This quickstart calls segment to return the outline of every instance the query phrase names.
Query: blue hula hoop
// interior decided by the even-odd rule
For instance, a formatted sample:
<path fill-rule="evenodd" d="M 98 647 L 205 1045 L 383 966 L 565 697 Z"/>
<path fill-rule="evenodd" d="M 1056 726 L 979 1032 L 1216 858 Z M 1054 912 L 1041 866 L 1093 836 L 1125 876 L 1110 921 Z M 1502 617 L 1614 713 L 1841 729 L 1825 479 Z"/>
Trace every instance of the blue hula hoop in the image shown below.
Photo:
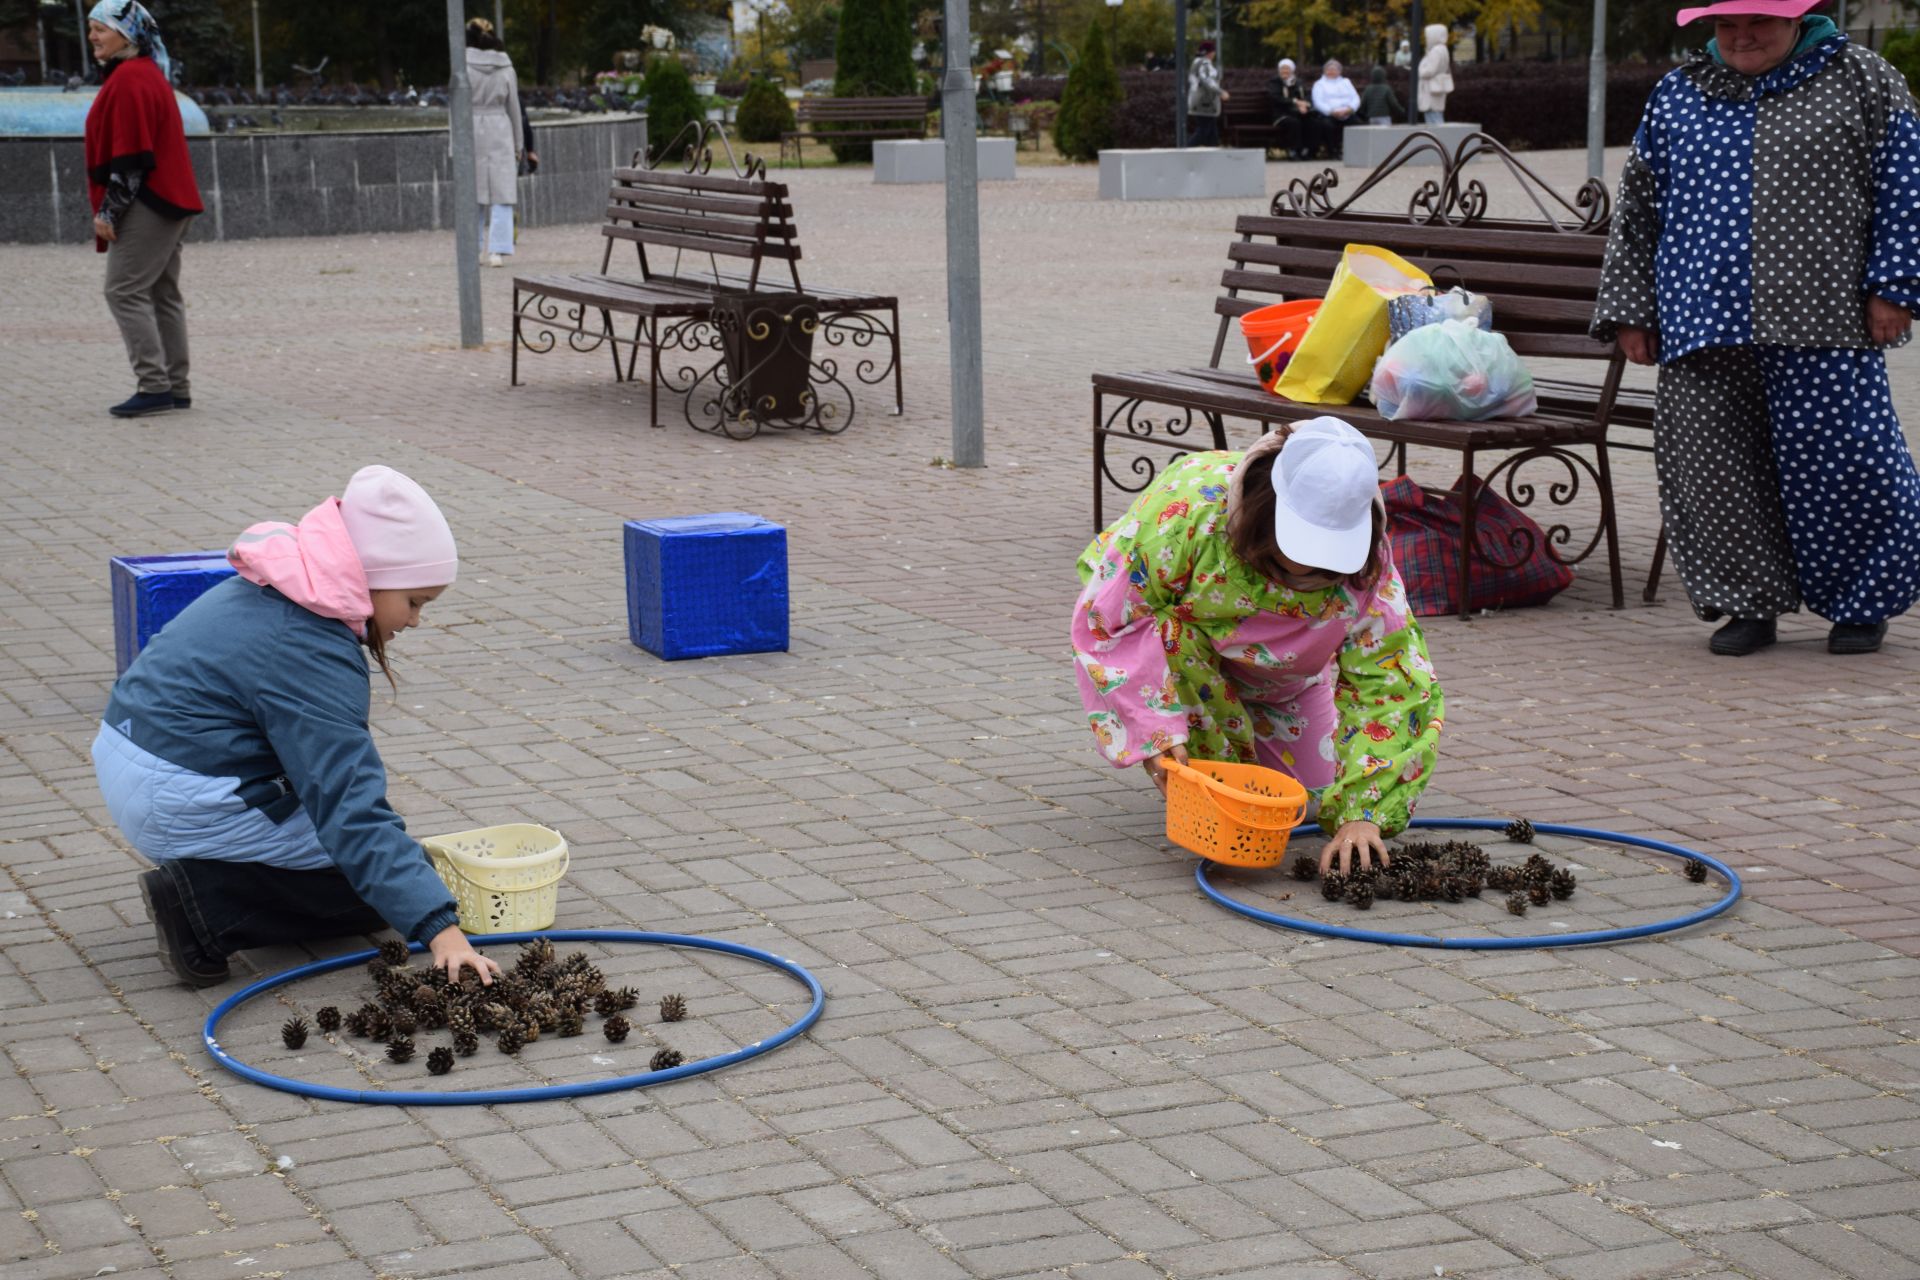
<path fill-rule="evenodd" d="M 1201 891 L 1218 905 L 1263 923 L 1326 937 L 1391 945 L 1466 950 L 1470 949 L 1503 950 L 1575 946 L 1624 941 L 1682 929 L 1722 914 L 1738 901 L 1742 893 L 1742 880 L 1731 867 L 1709 855 L 1666 841 L 1597 829 L 1558 824 L 1536 823 L 1535 830 L 1538 834 L 1561 835 L 1641 848 L 1673 856 L 1698 860 L 1729 882 L 1729 891 L 1716 903 L 1683 916 L 1642 925 L 1574 933 L 1516 936 L 1469 935 L 1445 938 L 1347 927 L 1262 910 L 1226 895 L 1209 881 L 1209 861 L 1200 860 L 1194 875 Z M 1410 828 L 1453 830 L 1504 830 L 1509 819 L 1431 818 L 1411 821 Z M 1296 829 L 1295 834 L 1320 834 L 1320 827 L 1309 824 Z"/>
<path fill-rule="evenodd" d="M 224 1000 L 210 1012 L 202 1031 L 207 1050 L 220 1065 L 247 1080 L 279 1090 L 322 1100 L 391 1105 L 487 1105 L 590 1096 L 657 1084 L 718 1070 L 774 1050 L 807 1030 L 820 1018 L 824 1005 L 824 991 L 818 980 L 798 963 L 747 945 L 691 935 L 625 930 L 546 930 L 472 937 L 475 945 L 519 943 L 539 938 L 573 942 L 628 942 L 705 950 L 743 957 L 779 970 L 803 983 L 812 997 L 809 1009 L 798 1019 L 774 1035 L 737 1050 L 667 1069 L 581 1083 L 470 1091 L 359 1090 L 310 1083 L 276 1075 L 240 1061 L 220 1046 L 216 1034 L 220 1021 L 236 1007 L 264 993 L 306 977 L 324 974 L 362 963 L 379 953 L 371 949 L 303 965 L 255 982 Z M 409 950 L 417 954 L 426 948 L 416 941 Z"/>

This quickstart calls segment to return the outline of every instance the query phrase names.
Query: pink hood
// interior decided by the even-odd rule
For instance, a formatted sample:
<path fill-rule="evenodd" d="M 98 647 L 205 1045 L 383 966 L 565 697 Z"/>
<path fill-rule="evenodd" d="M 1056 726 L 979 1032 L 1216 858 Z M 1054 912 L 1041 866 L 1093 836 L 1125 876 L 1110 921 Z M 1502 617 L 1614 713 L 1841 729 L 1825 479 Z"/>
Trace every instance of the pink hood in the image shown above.
<path fill-rule="evenodd" d="M 246 528 L 228 551 L 228 559 L 243 579 L 273 588 L 295 603 L 323 617 L 341 621 L 363 638 L 373 609 L 367 575 L 341 515 L 339 499 L 330 497 L 306 514 L 296 526 L 280 522 L 262 522 Z"/>

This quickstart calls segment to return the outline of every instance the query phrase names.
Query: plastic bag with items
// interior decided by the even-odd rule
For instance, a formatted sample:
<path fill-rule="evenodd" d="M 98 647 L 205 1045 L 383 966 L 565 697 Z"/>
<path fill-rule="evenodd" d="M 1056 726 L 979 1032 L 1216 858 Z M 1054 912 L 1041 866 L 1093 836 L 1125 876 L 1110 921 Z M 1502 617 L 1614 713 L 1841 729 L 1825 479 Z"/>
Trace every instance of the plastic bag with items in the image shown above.
<path fill-rule="evenodd" d="M 1538 409 L 1533 378 L 1502 335 L 1480 329 L 1473 319 L 1455 319 L 1416 328 L 1388 348 L 1375 366 L 1370 393 L 1376 409 L 1389 420 L 1415 419 L 1476 420 L 1530 415 Z"/>
<path fill-rule="evenodd" d="M 1493 326 L 1492 301 L 1484 295 L 1474 294 L 1462 287 L 1441 290 L 1429 290 L 1393 298 L 1388 305 L 1390 341 L 1397 341 L 1416 328 L 1453 319 L 1473 320 L 1482 330 L 1491 330 Z"/>

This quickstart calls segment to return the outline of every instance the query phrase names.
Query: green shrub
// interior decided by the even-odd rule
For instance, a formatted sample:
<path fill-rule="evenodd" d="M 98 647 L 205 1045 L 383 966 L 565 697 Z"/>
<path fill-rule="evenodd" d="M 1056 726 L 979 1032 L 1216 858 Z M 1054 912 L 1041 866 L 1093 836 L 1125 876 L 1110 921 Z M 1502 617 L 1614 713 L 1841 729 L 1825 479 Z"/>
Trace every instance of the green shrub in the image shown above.
<path fill-rule="evenodd" d="M 1114 111 L 1124 98 L 1119 79 L 1112 64 L 1101 23 L 1090 23 L 1077 60 L 1068 74 L 1054 126 L 1054 140 L 1061 155 L 1074 160 L 1096 160 L 1100 150 L 1114 146 Z"/>
<path fill-rule="evenodd" d="M 916 71 L 911 61 L 912 31 L 905 0 L 845 0 L 841 10 L 836 42 L 836 69 L 833 97 L 908 96 L 916 92 Z M 833 150 L 839 160 L 871 161 L 871 144 L 866 142 L 834 143 Z"/>
<path fill-rule="evenodd" d="M 790 103 L 781 88 L 771 81 L 755 78 L 749 85 L 737 108 L 735 117 L 736 131 L 742 141 L 756 143 L 777 143 L 783 133 L 794 128 L 795 118 Z"/>
<path fill-rule="evenodd" d="M 649 64 L 644 88 L 648 99 L 648 132 L 650 148 L 656 159 L 674 159 L 682 153 L 687 140 L 678 136 L 689 123 L 706 117 L 687 70 L 678 59 L 670 55 L 658 55 Z"/>
<path fill-rule="evenodd" d="M 1886 37 L 1881 52 L 1883 57 L 1904 75 L 1911 89 L 1916 95 L 1920 95 L 1920 28 L 1890 32 Z"/>

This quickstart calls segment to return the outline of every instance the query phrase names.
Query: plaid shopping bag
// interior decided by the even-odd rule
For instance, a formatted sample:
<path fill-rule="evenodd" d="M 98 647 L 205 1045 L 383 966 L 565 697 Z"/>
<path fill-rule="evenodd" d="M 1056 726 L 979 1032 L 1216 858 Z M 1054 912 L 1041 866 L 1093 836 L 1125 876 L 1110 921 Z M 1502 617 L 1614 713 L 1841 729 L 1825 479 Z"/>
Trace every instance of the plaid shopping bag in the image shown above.
<path fill-rule="evenodd" d="M 1445 494 L 1428 493 L 1406 475 L 1385 483 L 1380 492 L 1388 514 L 1391 550 L 1415 615 L 1439 615 L 1458 612 L 1459 557 L 1462 547 L 1460 491 L 1466 476 Z M 1475 610 L 1542 605 L 1572 583 L 1572 570 L 1552 555 L 1543 530 L 1525 514 L 1474 477 L 1476 555 L 1472 565 L 1471 608 Z"/>

